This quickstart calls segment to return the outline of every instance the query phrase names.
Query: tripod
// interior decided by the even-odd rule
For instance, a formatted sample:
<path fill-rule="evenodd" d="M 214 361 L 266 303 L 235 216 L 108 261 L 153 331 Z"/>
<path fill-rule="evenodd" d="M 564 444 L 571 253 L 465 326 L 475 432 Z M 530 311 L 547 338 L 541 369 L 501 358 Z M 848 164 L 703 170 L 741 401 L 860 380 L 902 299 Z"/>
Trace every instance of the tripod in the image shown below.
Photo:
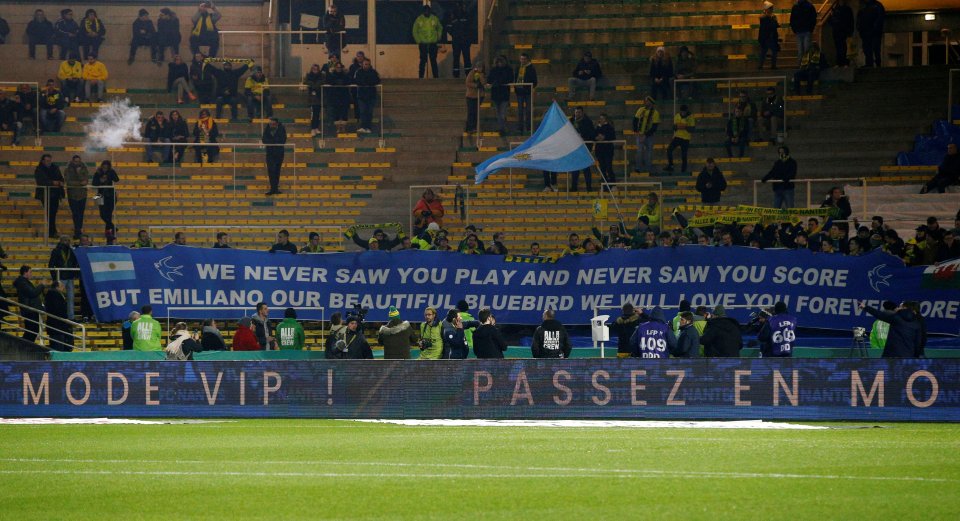
<path fill-rule="evenodd" d="M 857 334 L 855 333 L 853 337 L 851 346 L 848 352 L 848 357 L 854 357 L 855 355 L 864 358 L 869 357 L 869 347 L 866 335 L 864 334 Z"/>

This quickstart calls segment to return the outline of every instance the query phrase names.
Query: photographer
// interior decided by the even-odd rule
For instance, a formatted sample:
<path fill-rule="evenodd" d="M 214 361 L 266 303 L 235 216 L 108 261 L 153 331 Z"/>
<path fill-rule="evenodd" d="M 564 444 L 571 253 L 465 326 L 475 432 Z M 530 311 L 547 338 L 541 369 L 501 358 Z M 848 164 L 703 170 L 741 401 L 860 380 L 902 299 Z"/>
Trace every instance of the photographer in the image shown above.
<path fill-rule="evenodd" d="M 360 327 L 361 318 L 357 316 L 351 315 L 346 318 L 346 326 L 343 332 L 343 337 L 336 342 L 329 357 L 335 359 L 374 359 L 371 348 L 366 340 Z"/>
<path fill-rule="evenodd" d="M 881 311 L 860 302 L 858 307 L 877 319 L 890 325 L 882 355 L 883 358 L 919 358 L 923 356 L 924 333 L 922 323 L 922 318 L 916 310 L 916 302 L 904 302 L 891 311 Z"/>
<path fill-rule="evenodd" d="M 199 334 L 195 332 L 192 335 L 188 330 L 186 323 L 182 322 L 177 322 L 170 333 L 171 341 L 164 350 L 166 356 L 166 360 L 176 360 L 183 361 L 192 359 L 192 354 L 203 350 L 198 342 Z"/>
<path fill-rule="evenodd" d="M 742 337 L 739 324 L 735 319 L 726 316 L 724 306 L 717 306 L 712 314 L 708 319 L 703 334 L 700 339 L 700 343 L 704 346 L 704 357 L 739 357 L 742 346 Z"/>
<path fill-rule="evenodd" d="M 209 51 L 206 56 L 215 57 L 219 48 L 219 32 L 216 24 L 221 18 L 221 14 L 213 3 L 208 1 L 205 1 L 199 4 L 198 10 L 191 18 L 193 25 L 190 38 L 190 43 L 191 53 L 195 55 L 200 52 L 200 46 L 209 46 Z"/>
<path fill-rule="evenodd" d="M 420 351 L 419 359 L 440 359 L 443 353 L 443 342 L 442 327 L 435 308 L 429 306 L 424 313 L 424 321 L 420 327 L 420 339 L 419 343 Z"/>
<path fill-rule="evenodd" d="M 761 326 L 758 337 L 761 347 L 761 357 L 792 357 L 793 348 L 795 347 L 797 319 L 788 313 L 786 304 L 782 302 L 776 302 L 773 315 L 766 319 Z"/>
<path fill-rule="evenodd" d="M 483 308 L 478 314 L 480 325 L 473 334 L 473 347 L 476 358 L 481 359 L 502 359 L 508 346 L 501 334 L 496 326 L 496 321 L 489 308 Z"/>

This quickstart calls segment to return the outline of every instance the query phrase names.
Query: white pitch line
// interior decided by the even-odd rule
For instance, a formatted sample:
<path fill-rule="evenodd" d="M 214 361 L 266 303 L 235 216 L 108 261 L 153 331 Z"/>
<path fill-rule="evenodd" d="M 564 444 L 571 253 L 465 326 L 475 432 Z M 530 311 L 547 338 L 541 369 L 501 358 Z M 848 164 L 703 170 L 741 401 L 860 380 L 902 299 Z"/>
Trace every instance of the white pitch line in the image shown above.
<path fill-rule="evenodd" d="M 653 469 L 625 469 L 503 466 L 471 464 L 358 462 L 314 461 L 259 461 L 181 460 L 122 460 L 15 458 L 5 458 L 1 462 L 30 463 L 96 463 L 167 464 L 240 464 L 378 466 L 416 468 L 438 468 L 513 471 L 507 474 L 483 473 L 421 473 L 399 472 L 392 473 L 334 472 L 200 471 L 150 471 L 62 469 L 0 469 L 0 474 L 63 474 L 174 475 L 192 475 L 304 477 L 381 477 L 482 478 L 595 477 L 634 478 L 657 477 L 696 479 L 706 477 L 774 479 L 855 480 L 921 482 L 960 482 L 956 479 L 908 476 L 865 476 L 817 474 L 704 471 L 680 471 Z"/>

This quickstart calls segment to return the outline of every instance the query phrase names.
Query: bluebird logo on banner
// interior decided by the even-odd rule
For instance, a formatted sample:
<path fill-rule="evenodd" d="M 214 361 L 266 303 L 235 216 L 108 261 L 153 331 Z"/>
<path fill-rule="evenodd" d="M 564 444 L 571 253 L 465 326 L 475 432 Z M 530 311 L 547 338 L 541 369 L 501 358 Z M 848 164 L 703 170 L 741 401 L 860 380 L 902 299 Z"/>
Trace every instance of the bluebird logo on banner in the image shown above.
<path fill-rule="evenodd" d="M 168 265 L 173 256 L 167 256 L 154 263 L 154 265 L 161 277 L 162 277 L 168 281 L 173 281 L 172 275 L 176 275 L 182 277 L 183 273 L 181 271 L 184 265 L 174 266 Z"/>
<path fill-rule="evenodd" d="M 594 159 L 584 142 L 558 104 L 554 102 L 536 131 L 531 137 L 517 148 L 490 158 L 476 167 L 475 183 L 480 184 L 492 173 L 505 168 L 519 168 L 563 172 L 575 171 L 591 167 L 594 163 Z"/>
<path fill-rule="evenodd" d="M 889 287 L 891 284 L 887 281 L 892 277 L 889 274 L 885 275 L 880 273 L 886 267 L 886 263 L 873 267 L 868 273 L 870 287 L 876 292 L 881 293 L 880 286 L 883 285 Z"/>

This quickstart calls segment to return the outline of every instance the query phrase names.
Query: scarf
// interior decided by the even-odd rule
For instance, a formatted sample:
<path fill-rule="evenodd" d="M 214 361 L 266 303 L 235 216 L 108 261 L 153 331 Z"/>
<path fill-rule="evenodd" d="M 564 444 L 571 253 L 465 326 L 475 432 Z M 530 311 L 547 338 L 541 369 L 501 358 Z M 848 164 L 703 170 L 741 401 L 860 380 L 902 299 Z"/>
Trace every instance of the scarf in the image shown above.
<path fill-rule="evenodd" d="M 197 123 L 197 125 L 200 131 L 200 135 L 199 138 L 201 143 L 205 143 L 209 142 L 209 135 L 211 131 L 213 123 L 213 118 L 209 117 L 204 118 L 200 118 Z"/>
<path fill-rule="evenodd" d="M 215 28 L 212 17 L 206 13 L 202 13 L 200 18 L 195 25 L 192 31 L 192 35 L 196 36 L 200 36 L 201 32 L 211 32 L 215 31 Z"/>

